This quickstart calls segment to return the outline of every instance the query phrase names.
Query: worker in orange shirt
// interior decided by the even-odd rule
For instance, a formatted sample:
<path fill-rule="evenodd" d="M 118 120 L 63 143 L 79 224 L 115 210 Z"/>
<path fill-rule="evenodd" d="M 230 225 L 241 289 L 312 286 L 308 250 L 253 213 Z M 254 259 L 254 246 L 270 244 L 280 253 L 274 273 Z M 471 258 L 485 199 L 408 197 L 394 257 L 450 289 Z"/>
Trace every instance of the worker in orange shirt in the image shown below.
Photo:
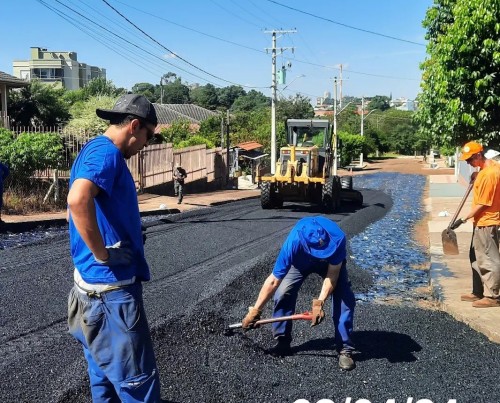
<path fill-rule="evenodd" d="M 473 229 L 471 255 L 475 253 L 476 263 L 472 262 L 472 268 L 478 273 L 473 275 L 473 293 L 460 296 L 463 301 L 472 302 L 472 306 L 477 308 L 500 307 L 500 260 L 499 243 L 500 213 L 500 164 L 494 160 L 486 158 L 481 144 L 471 141 L 463 147 L 460 159 L 465 161 L 471 166 L 480 169 L 474 181 L 472 207 L 468 214 L 454 223 L 450 228 L 454 229 L 470 219 L 473 219 Z M 478 283 L 478 277 L 482 282 L 482 290 Z"/>

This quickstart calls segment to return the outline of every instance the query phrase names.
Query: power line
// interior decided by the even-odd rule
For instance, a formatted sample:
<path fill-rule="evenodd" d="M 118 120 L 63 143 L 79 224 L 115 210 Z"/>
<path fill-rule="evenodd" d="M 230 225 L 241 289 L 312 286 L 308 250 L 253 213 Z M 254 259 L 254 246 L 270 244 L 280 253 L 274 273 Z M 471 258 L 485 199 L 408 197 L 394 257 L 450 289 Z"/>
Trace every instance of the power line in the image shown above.
<path fill-rule="evenodd" d="M 185 72 L 188 74 L 207 82 L 208 82 L 214 85 L 218 85 L 211 82 L 174 64 L 169 62 L 166 60 L 142 48 L 136 44 L 132 42 L 121 37 L 115 33 L 88 18 L 77 11 L 68 6 L 64 4 L 59 0 L 54 0 L 58 3 L 67 8 L 76 14 L 87 20 L 93 24 L 96 25 L 105 31 L 132 46 L 153 57 L 160 60 L 165 63 L 175 68 Z M 37 0 L 40 2 L 44 3 L 43 0 Z"/>
<path fill-rule="evenodd" d="M 292 7 L 278 2 L 274 0 L 266 0 L 275 4 L 288 9 L 304 14 L 338 25 L 351 29 L 363 32 L 382 37 L 390 39 L 408 43 L 420 46 L 426 46 L 425 44 L 404 39 L 392 36 L 361 28 L 352 26 L 347 24 L 336 21 L 323 17 L 301 10 Z"/>
<path fill-rule="evenodd" d="M 135 24 L 114 7 L 106 0 L 101 0 L 109 7 L 118 14 L 130 24 L 133 26 L 144 35 L 178 58 L 194 68 L 212 77 L 224 82 L 235 85 L 241 85 L 225 79 L 217 76 L 195 65 L 177 54 L 159 42 L 144 31 Z M 250 86 L 242 85 L 245 87 L 249 87 Z M 255 86 L 250 88 L 256 88 Z M 266 86 L 261 88 L 267 88 Z"/>
<path fill-rule="evenodd" d="M 208 37 L 230 44 L 240 47 L 244 48 L 267 55 L 265 51 L 231 41 L 209 34 L 203 32 L 186 26 L 172 21 L 159 16 L 140 9 L 122 2 L 118 0 L 114 0 L 117 2 L 125 6 L 140 12 L 158 19 L 180 27 L 187 30 L 198 33 L 199 34 Z"/>

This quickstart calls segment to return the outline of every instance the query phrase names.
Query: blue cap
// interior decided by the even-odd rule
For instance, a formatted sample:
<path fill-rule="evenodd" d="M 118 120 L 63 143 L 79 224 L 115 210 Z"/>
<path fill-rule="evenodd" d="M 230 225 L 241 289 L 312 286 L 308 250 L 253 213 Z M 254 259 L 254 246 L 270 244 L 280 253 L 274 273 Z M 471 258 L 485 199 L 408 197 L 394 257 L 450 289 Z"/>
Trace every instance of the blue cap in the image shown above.
<path fill-rule="evenodd" d="M 344 238 L 345 236 L 338 226 L 332 221 L 322 216 L 318 216 L 314 217 L 307 217 L 302 219 L 297 223 L 297 227 L 300 241 L 302 246 L 307 253 L 316 258 L 325 259 L 333 255 Z"/>

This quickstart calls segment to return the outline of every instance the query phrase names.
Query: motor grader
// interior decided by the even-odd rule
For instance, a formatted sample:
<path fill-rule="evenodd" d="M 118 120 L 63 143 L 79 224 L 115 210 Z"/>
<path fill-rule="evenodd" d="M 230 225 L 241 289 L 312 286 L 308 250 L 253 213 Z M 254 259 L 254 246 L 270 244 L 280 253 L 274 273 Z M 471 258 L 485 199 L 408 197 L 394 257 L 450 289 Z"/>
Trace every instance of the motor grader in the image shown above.
<path fill-rule="evenodd" d="M 261 205 L 263 209 L 282 208 L 284 201 L 297 201 L 314 203 L 320 205 L 329 212 L 334 212 L 339 208 L 342 200 L 349 200 L 358 205 L 362 205 L 363 201 L 361 193 L 352 189 L 352 176 L 341 177 L 334 174 L 334 149 L 335 145 L 332 141 L 332 135 L 329 121 L 320 119 L 287 119 L 287 145 L 281 148 L 279 159 L 276 164 L 274 175 L 257 176 L 257 181 L 260 185 L 261 191 Z"/>

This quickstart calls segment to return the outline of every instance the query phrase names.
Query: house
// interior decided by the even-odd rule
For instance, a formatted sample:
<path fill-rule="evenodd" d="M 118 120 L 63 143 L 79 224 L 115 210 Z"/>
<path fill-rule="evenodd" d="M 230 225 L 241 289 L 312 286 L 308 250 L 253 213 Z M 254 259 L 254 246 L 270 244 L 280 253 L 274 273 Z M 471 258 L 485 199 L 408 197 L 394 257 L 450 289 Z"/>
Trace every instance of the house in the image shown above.
<path fill-rule="evenodd" d="M 156 130 L 158 133 L 163 128 L 170 127 L 175 121 L 190 121 L 190 129 L 193 131 L 198 131 L 201 122 L 213 116 L 220 116 L 220 113 L 215 112 L 193 104 L 163 104 L 153 103 L 157 114 L 158 122 Z"/>
<path fill-rule="evenodd" d="M 31 56 L 30 60 L 25 61 L 15 60 L 13 63 L 13 75 L 24 80 L 38 79 L 43 82 L 48 83 L 55 83 L 59 86 L 71 90 L 82 88 L 92 80 L 96 78 L 106 78 L 106 70 L 102 68 L 86 64 L 78 61 L 76 52 L 58 51 L 50 51 L 44 48 L 35 47 L 31 47 Z"/>
<path fill-rule="evenodd" d="M 20 88 L 28 86 L 30 84 L 26 81 L 18 78 L 8 74 L 0 71 L 0 127 L 4 127 L 9 128 L 8 112 L 7 109 L 8 92 L 10 88 Z"/>

